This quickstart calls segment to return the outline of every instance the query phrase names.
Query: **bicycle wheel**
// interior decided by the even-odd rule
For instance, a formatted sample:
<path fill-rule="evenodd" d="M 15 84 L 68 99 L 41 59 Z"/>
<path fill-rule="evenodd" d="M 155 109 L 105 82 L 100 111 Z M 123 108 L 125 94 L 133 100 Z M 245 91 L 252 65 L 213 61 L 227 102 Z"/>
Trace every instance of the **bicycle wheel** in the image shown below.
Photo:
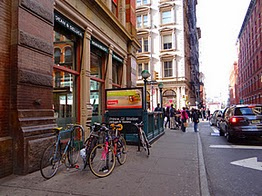
<path fill-rule="evenodd" d="M 144 131 L 142 131 L 142 136 L 141 137 L 143 138 L 143 142 L 142 140 L 141 142 L 145 151 L 147 151 L 147 155 L 149 156 L 150 155 L 150 151 L 149 148 L 150 144 L 149 144 L 146 136 Z"/>
<path fill-rule="evenodd" d="M 117 155 L 116 153 L 117 159 L 120 165 L 124 164 L 126 162 L 127 154 L 127 147 L 126 142 L 123 136 L 120 136 L 120 137 L 117 144 Z"/>
<path fill-rule="evenodd" d="M 56 152 L 56 145 L 54 144 L 52 144 L 45 149 L 41 158 L 40 167 L 41 174 L 45 179 L 49 179 L 53 177 L 56 174 L 61 161 L 61 157 L 60 146 Z"/>
<path fill-rule="evenodd" d="M 81 148 L 80 142 L 81 143 L 79 140 L 72 139 L 68 147 L 67 152 L 67 157 L 65 163 L 66 167 L 75 167 L 76 163 L 78 162 Z"/>
<path fill-rule="evenodd" d="M 84 163 L 83 169 L 85 169 L 88 163 L 88 160 L 91 152 L 93 148 L 97 145 L 97 141 L 98 141 L 96 137 L 91 137 L 87 139 L 85 143 L 85 159 L 83 159 Z M 94 153 L 93 156 L 95 155 Z"/>
<path fill-rule="evenodd" d="M 89 157 L 89 166 L 91 171 L 95 176 L 100 177 L 105 177 L 111 174 L 115 166 L 116 160 L 116 158 L 113 152 L 113 148 L 109 147 L 108 148 L 107 152 L 106 153 L 105 144 L 97 144 L 92 150 Z"/>

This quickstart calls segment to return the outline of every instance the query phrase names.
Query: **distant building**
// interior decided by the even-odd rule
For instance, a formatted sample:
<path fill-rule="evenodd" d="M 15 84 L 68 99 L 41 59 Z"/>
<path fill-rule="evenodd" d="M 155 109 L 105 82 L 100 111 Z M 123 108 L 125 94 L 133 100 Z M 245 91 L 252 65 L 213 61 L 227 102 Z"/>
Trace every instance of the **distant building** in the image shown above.
<path fill-rule="evenodd" d="M 262 21 L 261 17 L 262 4 L 262 0 L 251 0 L 238 37 L 238 67 L 239 97 L 239 103 L 251 104 L 254 103 L 262 103 L 262 42 L 262 32 L 261 27 Z"/>
<path fill-rule="evenodd" d="M 198 62 L 199 53 L 198 40 L 201 36 L 200 28 L 196 28 L 196 10 L 197 0 L 136 0 L 137 34 L 141 47 L 136 56 L 138 65 L 137 72 L 137 85 L 142 86 L 143 82 L 141 74 L 142 70 L 148 70 L 151 74 L 151 83 L 149 83 L 147 88 L 148 92 L 147 99 L 148 104 L 152 110 L 160 101 L 160 96 L 158 87 L 158 83 L 163 83 L 163 107 L 172 104 L 177 108 L 181 108 L 184 106 L 194 106 L 196 101 L 200 102 L 199 60 Z"/>
<path fill-rule="evenodd" d="M 229 87 L 229 105 L 235 105 L 240 103 L 239 96 L 239 92 L 238 75 L 238 66 L 237 62 L 234 62 L 233 66 L 232 66 L 230 74 Z"/>

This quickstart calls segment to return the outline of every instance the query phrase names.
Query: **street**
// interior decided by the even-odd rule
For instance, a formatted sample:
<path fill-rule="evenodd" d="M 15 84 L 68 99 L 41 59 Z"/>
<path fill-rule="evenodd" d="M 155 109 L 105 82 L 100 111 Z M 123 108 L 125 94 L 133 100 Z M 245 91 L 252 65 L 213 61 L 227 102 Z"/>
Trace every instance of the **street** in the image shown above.
<path fill-rule="evenodd" d="M 210 194 L 216 196 L 223 196 L 227 195 L 234 196 L 241 196 L 262 195 L 262 188 L 261 184 L 262 176 L 262 160 L 260 159 L 262 151 L 262 141 L 250 141 L 242 140 L 234 144 L 228 143 L 224 137 L 219 135 L 217 128 L 209 125 L 208 122 L 201 122 L 200 127 L 200 134 L 202 143 L 202 147 L 208 179 Z"/>
<path fill-rule="evenodd" d="M 110 195 L 149 196 L 168 196 L 172 195 L 183 196 L 195 196 L 199 195 L 206 196 L 210 195 L 215 196 L 255 196 L 262 195 L 262 188 L 261 184 L 262 176 L 262 163 L 260 157 L 262 148 L 261 141 L 247 141 L 243 140 L 236 144 L 229 144 L 224 137 L 220 136 L 216 128 L 210 126 L 208 121 L 201 121 L 199 125 L 199 132 L 194 134 L 191 122 L 185 134 L 180 130 L 174 130 L 166 129 L 165 134 L 152 144 L 151 154 L 148 158 L 144 152 L 137 152 L 137 146 L 128 146 L 128 158 L 126 163 L 121 166 L 118 163 L 111 175 L 105 178 L 98 178 L 93 175 L 88 168 L 83 171 L 73 168 L 67 170 L 63 165 L 59 169 L 58 173 L 49 180 L 44 180 L 39 171 L 23 176 L 10 175 L 10 176 L 0 179 L 0 195 L 15 195 L 19 196 L 28 195 L 47 195 L 51 196 L 70 195 L 96 195 L 105 196 Z"/>

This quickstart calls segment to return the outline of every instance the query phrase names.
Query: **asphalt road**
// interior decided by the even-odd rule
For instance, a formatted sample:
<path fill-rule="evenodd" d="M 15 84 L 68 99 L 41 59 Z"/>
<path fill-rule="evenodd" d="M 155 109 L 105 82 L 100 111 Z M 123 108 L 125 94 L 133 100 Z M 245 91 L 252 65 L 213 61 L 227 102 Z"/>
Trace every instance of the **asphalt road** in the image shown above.
<path fill-rule="evenodd" d="M 218 131 L 216 127 L 212 127 L 206 122 L 200 122 L 200 138 L 201 136 L 203 154 L 205 162 L 207 176 L 210 194 L 216 196 L 262 196 L 262 188 L 261 184 L 262 180 L 262 162 L 260 162 L 261 158 L 262 150 L 262 142 L 258 141 L 242 140 L 237 143 L 231 144 L 226 141 L 225 137 L 219 135 Z"/>

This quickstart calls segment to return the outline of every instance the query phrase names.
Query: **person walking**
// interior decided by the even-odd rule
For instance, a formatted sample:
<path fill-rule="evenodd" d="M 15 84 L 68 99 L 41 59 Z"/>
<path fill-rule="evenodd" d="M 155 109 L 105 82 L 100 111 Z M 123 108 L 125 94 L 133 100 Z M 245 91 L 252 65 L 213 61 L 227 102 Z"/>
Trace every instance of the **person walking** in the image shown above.
<path fill-rule="evenodd" d="M 198 130 L 199 116 L 198 111 L 193 108 L 192 109 L 192 120 L 194 124 L 194 132 L 198 132 Z"/>
<path fill-rule="evenodd" d="M 171 104 L 170 111 L 169 115 L 170 113 L 170 129 L 175 129 L 175 110 L 173 106 L 173 104 Z"/>
<path fill-rule="evenodd" d="M 159 103 L 158 103 L 156 108 L 154 110 L 155 112 L 162 111 L 162 110 Z"/>
<path fill-rule="evenodd" d="M 166 119 L 165 124 L 165 128 L 166 128 L 168 124 L 168 128 L 170 128 L 170 108 L 168 105 L 165 111 L 165 115 Z"/>
<path fill-rule="evenodd" d="M 187 122 L 188 117 L 187 112 L 186 113 L 185 107 L 183 107 L 181 113 L 181 130 L 184 132 L 186 132 Z"/>

